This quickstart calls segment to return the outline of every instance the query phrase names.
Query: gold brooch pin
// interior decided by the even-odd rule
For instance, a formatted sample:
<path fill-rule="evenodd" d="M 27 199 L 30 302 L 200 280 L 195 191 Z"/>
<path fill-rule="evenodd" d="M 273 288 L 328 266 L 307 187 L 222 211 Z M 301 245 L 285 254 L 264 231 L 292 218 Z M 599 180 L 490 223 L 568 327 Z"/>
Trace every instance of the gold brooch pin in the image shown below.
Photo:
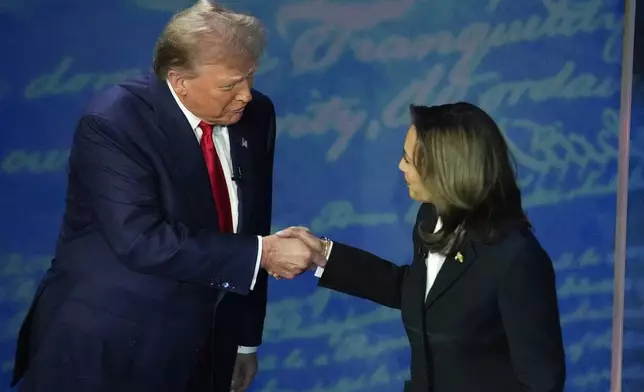
<path fill-rule="evenodd" d="M 459 252 L 457 252 L 455 256 L 455 261 L 456 259 L 459 263 L 463 263 L 463 255 Z"/>

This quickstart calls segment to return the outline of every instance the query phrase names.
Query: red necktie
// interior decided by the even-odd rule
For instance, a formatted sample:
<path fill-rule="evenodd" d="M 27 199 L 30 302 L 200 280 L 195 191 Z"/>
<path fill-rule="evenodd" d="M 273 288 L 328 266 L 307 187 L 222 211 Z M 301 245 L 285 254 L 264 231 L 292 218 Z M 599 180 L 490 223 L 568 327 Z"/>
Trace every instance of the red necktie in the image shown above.
<path fill-rule="evenodd" d="M 203 130 L 203 134 L 201 138 L 200 145 L 204 156 L 208 171 L 213 195 L 217 209 L 220 229 L 223 233 L 232 233 L 233 229 L 231 207 L 228 189 L 222 166 L 217 154 L 213 139 L 213 125 L 201 121 L 199 127 Z"/>

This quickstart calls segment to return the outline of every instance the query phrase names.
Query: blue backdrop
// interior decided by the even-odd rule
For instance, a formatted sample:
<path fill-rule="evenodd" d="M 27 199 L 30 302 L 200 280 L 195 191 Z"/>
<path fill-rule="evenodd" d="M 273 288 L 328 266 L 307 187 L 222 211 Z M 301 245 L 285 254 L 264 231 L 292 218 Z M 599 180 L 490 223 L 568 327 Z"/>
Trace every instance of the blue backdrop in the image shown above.
<path fill-rule="evenodd" d="M 410 201 L 397 166 L 408 121 L 408 104 L 434 104 L 465 99 L 486 108 L 503 127 L 516 159 L 527 208 L 538 236 L 555 261 L 569 369 L 567 391 L 608 391 L 609 387 L 619 98 L 623 3 L 616 0 L 351 0 L 242 0 L 222 2 L 234 9 L 248 11 L 262 18 L 269 30 L 269 45 L 256 86 L 273 98 L 279 116 L 273 229 L 301 223 L 316 232 L 369 250 L 398 263 L 411 262 L 411 226 L 418 206 Z M 9 381 L 17 331 L 42 272 L 48 267 L 61 218 L 65 191 L 67 154 L 74 126 L 82 107 L 94 93 L 150 66 L 154 41 L 174 10 L 191 5 L 193 0 L 128 0 L 94 1 L 0 0 L 0 35 L 3 49 L 0 64 L 0 357 L 0 392 Z M 252 391 L 316 392 L 399 391 L 407 372 L 409 350 L 398 312 L 315 287 L 315 278 L 308 276 L 292 281 L 271 282 L 269 309 L 261 355 L 261 372 Z M 644 288 L 642 219 L 631 223 L 629 234 L 629 277 L 627 297 L 627 329 L 624 391 L 644 391 Z M 632 212 L 642 211 L 644 142 L 632 145 L 631 176 Z"/>

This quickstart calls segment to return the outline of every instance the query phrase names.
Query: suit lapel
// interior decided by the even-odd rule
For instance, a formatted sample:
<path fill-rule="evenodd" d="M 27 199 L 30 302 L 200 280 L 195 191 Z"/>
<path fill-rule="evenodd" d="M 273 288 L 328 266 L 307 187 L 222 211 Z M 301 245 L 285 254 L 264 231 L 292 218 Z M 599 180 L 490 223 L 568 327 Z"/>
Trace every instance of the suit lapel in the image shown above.
<path fill-rule="evenodd" d="M 466 235 L 461 248 L 454 252 L 447 255 L 443 265 L 439 272 L 435 281 L 429 292 L 425 301 L 425 307 L 428 308 L 444 293 L 452 286 L 473 263 L 477 256 L 471 239 Z M 460 255 L 461 257 L 456 257 Z"/>
<path fill-rule="evenodd" d="M 179 183 L 179 188 L 185 190 L 185 194 L 192 200 L 191 205 L 202 223 L 206 227 L 218 227 L 218 220 L 206 164 L 200 146 L 188 121 L 174 99 L 165 81 L 154 78 L 150 83 L 151 93 L 155 100 L 154 109 L 158 126 L 165 137 L 163 142 L 158 147 L 164 152 L 162 156 L 173 174 L 173 179 Z"/>
<path fill-rule="evenodd" d="M 252 189 L 253 179 L 251 145 L 249 145 L 249 138 L 246 136 L 249 130 L 249 124 L 242 119 L 239 123 L 229 126 L 230 149 L 234 175 L 239 179 L 236 181 L 239 204 L 238 232 L 242 232 L 249 221 L 253 195 Z"/>

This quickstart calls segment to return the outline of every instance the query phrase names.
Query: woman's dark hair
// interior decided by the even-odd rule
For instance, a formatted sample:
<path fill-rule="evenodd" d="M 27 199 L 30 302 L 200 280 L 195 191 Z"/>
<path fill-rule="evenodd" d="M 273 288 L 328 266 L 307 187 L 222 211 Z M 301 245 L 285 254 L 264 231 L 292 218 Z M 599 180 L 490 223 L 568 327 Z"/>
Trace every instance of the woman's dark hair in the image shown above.
<path fill-rule="evenodd" d="M 494 241 L 506 228 L 515 226 L 531 227 L 522 206 L 520 189 L 517 184 L 513 162 L 504 137 L 494 120 L 485 112 L 473 104 L 462 102 L 429 107 L 412 105 L 410 109 L 412 124 L 417 133 L 417 140 L 413 161 L 437 211 L 442 221 L 442 228 L 434 234 L 434 228 L 422 222 L 418 228 L 421 238 L 425 241 L 429 251 L 444 254 L 454 252 L 462 243 L 466 233 L 474 232 L 484 241 Z"/>

